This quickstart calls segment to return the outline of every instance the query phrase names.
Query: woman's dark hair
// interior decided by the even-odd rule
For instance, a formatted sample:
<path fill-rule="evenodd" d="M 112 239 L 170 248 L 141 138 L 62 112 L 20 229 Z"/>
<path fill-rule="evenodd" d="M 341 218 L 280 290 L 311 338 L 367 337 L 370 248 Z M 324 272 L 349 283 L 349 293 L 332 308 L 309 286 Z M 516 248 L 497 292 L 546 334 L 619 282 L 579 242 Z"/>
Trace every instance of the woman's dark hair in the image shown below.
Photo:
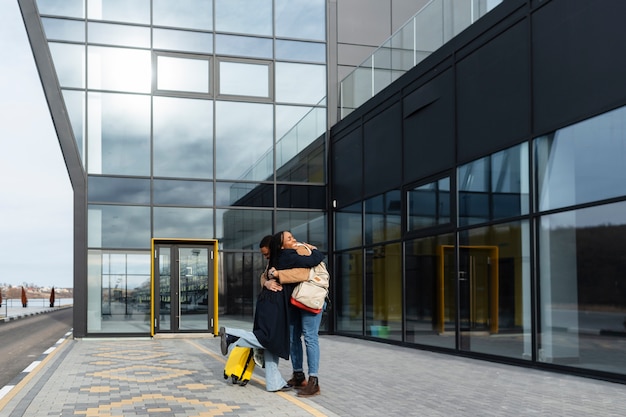
<path fill-rule="evenodd" d="M 272 237 L 269 248 L 270 248 L 269 268 L 276 267 L 280 254 L 282 250 L 281 248 L 283 244 L 283 236 L 285 231 L 281 231 L 277 233 Z"/>

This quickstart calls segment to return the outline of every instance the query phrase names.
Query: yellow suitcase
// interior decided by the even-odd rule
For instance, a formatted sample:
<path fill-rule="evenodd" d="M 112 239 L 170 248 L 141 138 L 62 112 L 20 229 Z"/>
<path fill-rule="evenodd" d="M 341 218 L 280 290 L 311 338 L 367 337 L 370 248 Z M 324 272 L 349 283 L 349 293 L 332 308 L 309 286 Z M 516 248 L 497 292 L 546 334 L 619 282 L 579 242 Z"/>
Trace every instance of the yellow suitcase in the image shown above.
<path fill-rule="evenodd" d="M 224 370 L 224 379 L 231 378 L 233 384 L 237 384 L 244 387 L 249 381 L 253 373 L 255 366 L 254 356 L 252 348 L 244 347 L 234 346 L 228 357 Z"/>

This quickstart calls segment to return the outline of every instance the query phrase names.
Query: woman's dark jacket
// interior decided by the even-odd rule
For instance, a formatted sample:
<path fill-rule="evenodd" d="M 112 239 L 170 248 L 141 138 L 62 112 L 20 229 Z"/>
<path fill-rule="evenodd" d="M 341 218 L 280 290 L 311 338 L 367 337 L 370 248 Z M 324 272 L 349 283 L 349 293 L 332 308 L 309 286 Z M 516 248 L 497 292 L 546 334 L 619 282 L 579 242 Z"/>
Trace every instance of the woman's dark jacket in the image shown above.
<path fill-rule="evenodd" d="M 272 291 L 264 288 L 258 297 L 254 319 L 253 332 L 261 344 L 266 349 L 284 359 L 289 359 L 290 346 L 289 329 L 289 302 L 287 297 L 285 291 Z"/>

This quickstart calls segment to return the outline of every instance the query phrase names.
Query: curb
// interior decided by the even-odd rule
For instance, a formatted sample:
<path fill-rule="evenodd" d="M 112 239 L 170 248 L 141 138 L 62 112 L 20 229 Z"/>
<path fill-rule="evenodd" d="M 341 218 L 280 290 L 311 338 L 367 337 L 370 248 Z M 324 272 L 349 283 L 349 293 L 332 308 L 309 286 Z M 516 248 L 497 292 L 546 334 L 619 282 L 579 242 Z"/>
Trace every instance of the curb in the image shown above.
<path fill-rule="evenodd" d="M 20 319 L 32 316 L 49 313 L 55 311 L 66 308 L 73 307 L 73 305 L 67 305 L 59 307 L 51 308 L 47 308 L 39 311 L 26 313 L 15 315 L 6 316 L 0 315 L 0 324 Z"/>

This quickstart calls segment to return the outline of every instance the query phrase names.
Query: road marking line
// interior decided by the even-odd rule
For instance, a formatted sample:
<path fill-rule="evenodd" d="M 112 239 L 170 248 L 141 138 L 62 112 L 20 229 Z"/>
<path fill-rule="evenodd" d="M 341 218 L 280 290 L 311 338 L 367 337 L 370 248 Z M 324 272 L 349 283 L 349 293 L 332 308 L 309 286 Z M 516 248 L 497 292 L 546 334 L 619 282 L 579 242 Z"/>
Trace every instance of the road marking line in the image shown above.
<path fill-rule="evenodd" d="M 73 332 L 68 332 L 65 339 L 59 339 L 54 346 L 55 348 L 53 352 L 45 356 L 45 358 L 40 361 L 35 361 L 21 373 L 27 373 L 16 385 L 7 385 L 0 389 L 0 412 L 8 403 L 43 367 L 46 363 L 58 353 L 59 349 L 55 349 L 65 344 L 69 339 L 66 337 Z M 36 366 L 32 366 L 36 363 Z"/>

